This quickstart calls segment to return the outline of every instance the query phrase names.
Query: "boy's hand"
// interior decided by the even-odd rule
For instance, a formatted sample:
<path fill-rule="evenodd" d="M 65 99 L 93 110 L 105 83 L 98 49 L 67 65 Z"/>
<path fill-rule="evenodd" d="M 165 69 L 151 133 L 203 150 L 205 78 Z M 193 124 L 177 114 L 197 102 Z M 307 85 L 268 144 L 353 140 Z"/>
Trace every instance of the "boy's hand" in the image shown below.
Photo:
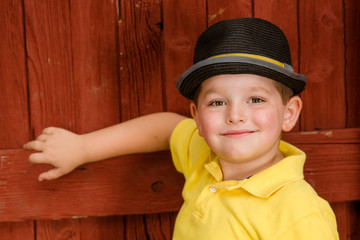
<path fill-rule="evenodd" d="M 31 163 L 42 164 L 50 164 L 54 166 L 54 168 L 46 172 L 40 174 L 38 178 L 39 181 L 46 180 L 52 180 L 57 178 L 70 172 L 85 162 L 85 158 L 84 147 L 81 135 L 78 135 L 64 129 L 51 127 L 43 130 L 42 134 L 35 140 L 29 142 L 24 145 L 24 149 L 39 151 L 38 153 L 34 153 L 29 156 L 29 160 Z"/>

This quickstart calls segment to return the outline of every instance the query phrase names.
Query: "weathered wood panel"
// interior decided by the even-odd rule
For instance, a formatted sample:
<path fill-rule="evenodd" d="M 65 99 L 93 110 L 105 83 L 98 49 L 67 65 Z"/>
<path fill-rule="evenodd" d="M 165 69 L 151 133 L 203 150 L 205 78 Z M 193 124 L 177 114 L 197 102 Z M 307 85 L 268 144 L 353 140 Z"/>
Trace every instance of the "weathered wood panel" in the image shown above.
<path fill-rule="evenodd" d="M 35 218 L 40 219 L 69 218 L 83 216 L 99 216 L 166 212 L 178 210 L 182 202 L 181 193 L 183 181 L 183 177 L 175 171 L 168 152 L 142 155 L 133 155 L 97 163 L 85 165 L 72 173 L 57 180 L 46 182 L 37 182 L 37 175 L 50 166 L 32 165 L 25 161 L 29 153 L 19 150 L 1 150 L 0 154 L 2 167 L 0 171 L 1 178 L 0 187 L 2 194 L 0 201 L 0 221 L 16 221 Z"/>
<path fill-rule="evenodd" d="M 193 61 L 193 53 L 197 38 L 207 26 L 206 7 L 206 0 L 201 0 L 197 1 L 189 0 L 176 1 L 168 0 L 163 0 L 163 11 L 164 33 L 164 76 L 166 104 L 166 110 L 173 111 L 189 116 L 190 115 L 189 106 L 190 101 L 187 100 L 178 93 L 175 86 L 176 82 L 179 77 L 186 69 L 192 65 Z"/>
<path fill-rule="evenodd" d="M 5 240 L 36 240 L 34 228 L 34 221 L 23 221 L 25 222 L 7 223 L 0 223 L 0 239 Z"/>
<path fill-rule="evenodd" d="M 0 2 L 0 30 L 1 34 L 0 43 L 0 87 L 1 91 L 0 110 L 0 149 L 19 148 L 27 141 L 31 138 L 30 133 L 29 112 L 27 82 L 26 49 L 25 40 L 25 33 L 23 9 L 23 4 L 21 0 L 5 0 Z M 20 223 L 0 223 L 0 239 L 19 240 L 35 240 L 34 227 L 34 221 L 27 221 Z M 5 158 L 0 158 L 1 163 L 7 162 Z M 0 167 L 6 169 L 6 165 L 0 164 Z"/>
<path fill-rule="evenodd" d="M 120 110 L 121 114 L 121 120 L 123 121 L 146 114 L 164 110 L 163 94 L 162 63 L 162 49 L 161 32 L 162 28 L 161 15 L 161 1 L 130 1 L 120 0 L 118 29 L 119 45 L 120 92 L 121 96 Z M 145 216 L 138 216 L 125 216 L 125 231 L 127 239 L 146 239 L 146 236 L 152 232 L 156 233 L 156 229 L 146 229 L 146 226 L 161 220 L 155 217 L 149 224 L 145 220 Z M 158 235 L 155 239 L 161 239 Z"/>
<path fill-rule="evenodd" d="M 118 123 L 120 121 L 119 104 L 120 99 L 119 95 L 118 68 L 118 53 L 117 30 L 118 15 L 115 1 L 98 1 L 94 0 L 85 2 L 81 0 L 70 0 L 71 38 L 73 74 L 74 97 L 71 100 L 75 106 L 76 132 L 81 133 L 88 132 Z"/>
<path fill-rule="evenodd" d="M 84 218 L 80 219 L 80 225 L 81 239 L 102 240 L 122 240 L 126 239 L 125 236 L 125 224 L 123 216 L 112 216 L 108 217 L 94 217 Z"/>
<path fill-rule="evenodd" d="M 27 89 L 26 48 L 24 42 L 24 25 L 22 1 L 18 0 L 6 0 L 0 2 L 0 30 L 1 34 L 0 43 L 0 86 L 1 90 L 0 113 L 0 149 L 13 148 L 17 148 L 23 145 L 23 143 L 30 139 L 29 122 L 29 115 L 27 99 L 28 97 Z"/>
<path fill-rule="evenodd" d="M 162 93 L 163 89 L 161 58 L 162 49 L 161 40 L 161 1 L 148 0 L 146 1 L 136 1 L 120 0 L 120 7 L 119 33 L 119 44 L 120 56 L 119 60 L 120 77 L 119 81 L 120 85 L 121 105 L 121 120 L 124 121 L 142 115 L 155 112 L 163 111 L 163 98 Z"/>
<path fill-rule="evenodd" d="M 308 77 L 307 89 L 302 95 L 304 106 L 302 113 L 301 124 L 301 130 L 307 130 L 337 128 L 344 128 L 346 124 L 345 93 L 345 87 L 344 56 L 345 52 L 344 45 L 343 0 L 335 0 L 329 1 L 325 0 L 319 1 L 305 0 L 299 2 L 300 50 L 300 71 Z"/>
<path fill-rule="evenodd" d="M 81 238 L 79 223 L 78 219 L 77 218 L 75 222 L 73 219 L 60 219 L 62 220 L 48 221 L 50 220 L 41 221 L 37 221 L 37 223 L 36 240 L 62 239 L 80 240 Z"/>
<path fill-rule="evenodd" d="M 73 78 L 72 85 L 73 89 L 66 89 L 73 106 L 69 115 L 75 117 L 75 124 L 74 128 L 77 133 L 82 133 L 87 132 L 120 122 L 119 106 L 118 65 L 117 23 L 118 19 L 117 9 L 115 2 L 87 1 L 78 1 L 74 0 L 69 2 L 70 14 L 71 49 L 72 71 Z M 64 229 L 63 221 L 56 221 L 48 220 L 36 225 L 37 232 L 42 233 L 47 232 L 51 229 L 51 234 L 42 236 L 45 239 L 54 239 L 55 235 L 62 239 L 67 237 L 76 238 L 73 236 L 82 236 L 90 232 L 96 233 L 94 229 L 98 229 L 107 220 L 103 218 L 99 219 L 93 218 L 92 221 L 83 221 L 79 226 L 79 219 L 66 220 L 66 228 Z M 119 227 L 108 223 L 107 232 L 111 233 L 116 232 Z M 102 233 L 105 239 L 106 235 Z"/>
<path fill-rule="evenodd" d="M 222 20 L 235 18 L 242 17 L 252 17 L 253 15 L 253 1 L 251 0 L 240 0 L 236 1 L 230 0 L 207 0 L 207 8 L 208 26 L 210 26 L 217 22 L 218 22 Z"/>
<path fill-rule="evenodd" d="M 28 56 L 27 60 L 28 70 L 29 89 L 31 112 L 30 112 L 32 128 L 34 129 L 35 135 L 39 135 L 43 128 L 49 126 L 55 126 L 64 127 L 71 130 L 76 130 L 75 113 L 75 107 L 73 103 L 74 95 L 72 56 L 71 37 L 70 12 L 69 1 L 64 1 L 60 0 L 50 1 L 43 0 L 37 1 L 24 0 L 25 12 L 26 19 L 25 23 L 26 29 L 26 43 Z"/>
<path fill-rule="evenodd" d="M 347 102 L 346 106 L 347 110 L 347 127 L 360 127 L 360 109 L 357 103 L 360 101 L 360 74 L 359 76 L 360 61 L 360 1 L 356 0 L 344 0 L 345 8 L 345 44 L 346 48 L 345 57 L 345 68 L 346 88 L 347 92 L 346 97 Z"/>

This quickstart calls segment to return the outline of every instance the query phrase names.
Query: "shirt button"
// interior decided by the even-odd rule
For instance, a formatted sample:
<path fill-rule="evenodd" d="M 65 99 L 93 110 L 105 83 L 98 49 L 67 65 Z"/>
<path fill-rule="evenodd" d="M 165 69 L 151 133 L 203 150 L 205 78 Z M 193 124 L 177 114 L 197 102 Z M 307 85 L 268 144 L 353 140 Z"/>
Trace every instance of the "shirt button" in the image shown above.
<path fill-rule="evenodd" d="M 210 192 L 214 193 L 217 192 L 217 188 L 213 187 L 210 187 L 209 191 L 210 189 Z"/>

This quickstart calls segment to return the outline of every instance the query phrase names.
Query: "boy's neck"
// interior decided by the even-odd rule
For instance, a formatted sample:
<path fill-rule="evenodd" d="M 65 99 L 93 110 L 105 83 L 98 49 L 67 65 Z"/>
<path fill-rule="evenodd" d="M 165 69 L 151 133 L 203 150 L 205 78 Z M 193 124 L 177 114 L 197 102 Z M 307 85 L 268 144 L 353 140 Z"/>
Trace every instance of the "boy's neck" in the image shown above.
<path fill-rule="evenodd" d="M 270 167 L 278 162 L 284 158 L 283 154 L 278 150 L 275 154 L 267 155 L 262 157 L 262 158 L 250 161 L 237 163 L 226 161 L 219 159 L 222 168 L 223 176 L 223 181 L 232 180 L 237 180 L 237 181 L 246 179 L 253 175 L 266 169 Z"/>

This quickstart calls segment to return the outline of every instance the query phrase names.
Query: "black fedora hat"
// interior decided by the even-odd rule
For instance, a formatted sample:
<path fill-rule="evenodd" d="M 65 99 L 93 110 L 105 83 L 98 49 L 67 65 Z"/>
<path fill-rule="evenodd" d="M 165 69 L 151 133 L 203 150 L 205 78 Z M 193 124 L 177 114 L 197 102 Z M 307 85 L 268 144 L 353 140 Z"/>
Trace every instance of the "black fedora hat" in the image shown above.
<path fill-rule="evenodd" d="M 306 76 L 294 72 L 292 67 L 290 51 L 287 39 L 283 32 L 275 25 L 265 20 L 257 18 L 238 18 L 219 22 L 211 26 L 202 33 L 198 39 L 194 53 L 194 65 L 184 72 L 178 80 L 176 86 L 180 93 L 187 98 L 193 99 L 195 94 L 196 90 L 204 80 L 216 75 L 227 74 L 239 74 L 244 73 L 260 75 L 277 81 L 291 88 L 295 95 L 304 90 L 306 82 Z"/>

